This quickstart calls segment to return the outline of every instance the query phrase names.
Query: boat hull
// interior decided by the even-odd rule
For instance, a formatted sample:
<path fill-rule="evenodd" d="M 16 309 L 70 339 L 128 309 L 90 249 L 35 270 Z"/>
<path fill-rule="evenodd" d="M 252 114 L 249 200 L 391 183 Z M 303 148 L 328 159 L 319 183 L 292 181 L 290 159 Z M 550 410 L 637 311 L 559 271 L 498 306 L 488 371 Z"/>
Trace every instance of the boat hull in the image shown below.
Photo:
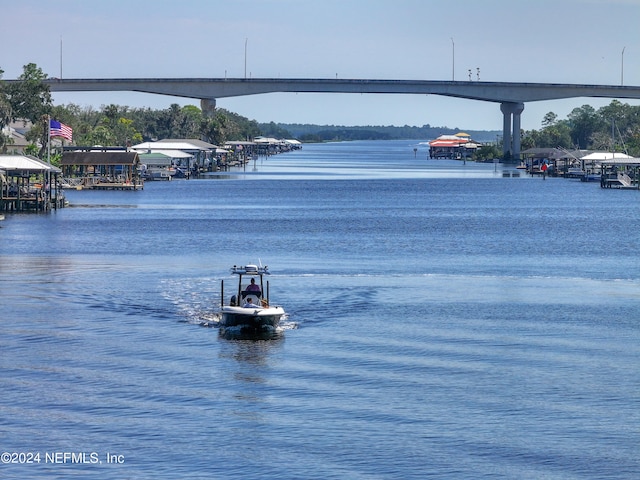
<path fill-rule="evenodd" d="M 222 308 L 220 324 L 221 332 L 224 336 L 240 337 L 252 337 L 267 338 L 276 335 L 279 322 L 285 313 L 283 307 L 253 308 L 246 308 L 234 306 L 226 306 Z"/>

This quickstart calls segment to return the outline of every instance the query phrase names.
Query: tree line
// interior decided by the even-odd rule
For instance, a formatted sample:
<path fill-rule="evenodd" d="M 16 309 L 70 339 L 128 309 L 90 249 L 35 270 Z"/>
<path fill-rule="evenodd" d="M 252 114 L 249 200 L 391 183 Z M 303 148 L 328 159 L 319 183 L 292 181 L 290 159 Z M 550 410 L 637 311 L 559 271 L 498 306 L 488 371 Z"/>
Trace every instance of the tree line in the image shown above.
<path fill-rule="evenodd" d="M 280 124 L 280 126 L 290 132 L 296 138 L 302 141 L 312 142 L 329 141 L 372 140 L 411 140 L 422 139 L 427 140 L 436 138 L 441 135 L 453 135 L 462 131 L 458 128 L 453 128 L 442 126 L 432 126 L 428 124 L 420 126 L 411 126 L 407 125 L 401 126 L 349 126 L 294 124 Z M 494 131 L 463 130 L 474 139 L 481 142 L 495 140 L 496 136 L 502 132 Z"/>
<path fill-rule="evenodd" d="M 566 119 L 562 120 L 553 112 L 549 112 L 543 117 L 541 130 L 522 131 L 522 150 L 535 147 L 546 148 L 560 147 L 566 149 L 599 150 L 624 152 L 635 157 L 640 157 L 640 106 L 632 106 L 614 99 L 609 105 L 596 109 L 589 105 L 573 109 Z"/>

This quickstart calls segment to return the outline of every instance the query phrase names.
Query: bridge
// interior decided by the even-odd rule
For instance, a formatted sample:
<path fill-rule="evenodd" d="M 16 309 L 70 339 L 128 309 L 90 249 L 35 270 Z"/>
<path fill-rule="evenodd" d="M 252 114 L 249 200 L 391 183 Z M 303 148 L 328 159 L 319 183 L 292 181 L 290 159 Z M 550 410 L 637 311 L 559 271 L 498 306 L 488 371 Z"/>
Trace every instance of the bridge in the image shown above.
<path fill-rule="evenodd" d="M 210 114 L 215 108 L 217 98 L 231 97 L 280 92 L 315 93 L 430 94 L 492 102 L 498 103 L 503 114 L 503 154 L 519 160 L 521 142 L 521 116 L 526 102 L 543 101 L 582 97 L 640 99 L 640 86 L 628 86 L 539 83 L 461 81 L 334 79 L 216 78 L 158 78 L 82 79 L 52 79 L 45 80 L 52 92 L 93 91 L 132 91 L 199 99 L 203 112 Z M 18 80 L 4 80 L 12 83 Z"/>

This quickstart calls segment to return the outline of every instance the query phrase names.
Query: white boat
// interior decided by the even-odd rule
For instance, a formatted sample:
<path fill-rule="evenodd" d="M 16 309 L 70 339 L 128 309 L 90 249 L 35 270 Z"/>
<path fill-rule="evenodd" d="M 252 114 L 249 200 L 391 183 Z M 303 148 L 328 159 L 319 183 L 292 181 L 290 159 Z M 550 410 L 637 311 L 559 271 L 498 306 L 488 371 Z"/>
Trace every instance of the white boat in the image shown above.
<path fill-rule="evenodd" d="M 269 281 L 265 282 L 263 277 L 270 274 L 267 266 L 248 265 L 244 266 L 235 266 L 231 267 L 231 273 L 238 276 L 237 288 L 230 297 L 229 303 L 225 305 L 224 280 L 221 289 L 221 315 L 220 324 L 221 334 L 225 336 L 237 336 L 246 337 L 269 338 L 276 336 L 278 325 L 285 312 L 282 307 L 270 303 Z"/>

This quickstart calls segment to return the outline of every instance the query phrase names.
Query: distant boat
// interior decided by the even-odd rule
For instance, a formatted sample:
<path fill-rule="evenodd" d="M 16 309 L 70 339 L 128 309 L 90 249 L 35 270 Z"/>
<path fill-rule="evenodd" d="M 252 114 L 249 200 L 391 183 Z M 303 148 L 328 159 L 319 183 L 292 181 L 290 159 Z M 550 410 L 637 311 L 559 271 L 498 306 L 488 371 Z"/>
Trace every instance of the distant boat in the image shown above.
<path fill-rule="evenodd" d="M 264 282 L 264 275 L 270 275 L 267 266 L 248 265 L 244 266 L 235 266 L 231 267 L 231 273 L 238 276 L 237 288 L 230 298 L 229 302 L 225 305 L 224 281 L 221 287 L 221 314 L 220 327 L 221 335 L 233 338 L 256 338 L 261 339 L 272 338 L 276 336 L 279 323 L 285 312 L 283 308 L 270 303 L 269 281 Z"/>

